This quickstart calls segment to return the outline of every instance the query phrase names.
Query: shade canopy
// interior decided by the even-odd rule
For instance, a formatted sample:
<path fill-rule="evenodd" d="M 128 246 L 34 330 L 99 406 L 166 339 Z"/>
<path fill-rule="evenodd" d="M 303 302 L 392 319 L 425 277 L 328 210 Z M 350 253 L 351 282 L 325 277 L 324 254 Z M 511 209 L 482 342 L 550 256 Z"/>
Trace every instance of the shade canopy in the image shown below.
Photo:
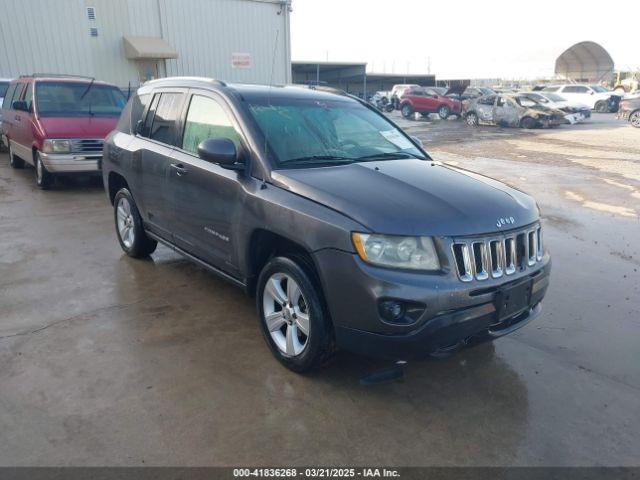
<path fill-rule="evenodd" d="M 568 79 L 579 81 L 599 81 L 603 79 L 613 71 L 614 67 L 614 63 L 608 52 L 600 45 L 594 42 L 588 41 L 575 44 L 566 50 L 557 58 L 555 66 L 555 73 Z"/>
<path fill-rule="evenodd" d="M 126 58 L 135 60 L 150 59 L 173 59 L 178 58 L 178 54 L 176 50 L 171 47 L 168 43 L 161 38 L 157 37 L 140 37 L 124 36 L 123 41 L 124 49 Z"/>

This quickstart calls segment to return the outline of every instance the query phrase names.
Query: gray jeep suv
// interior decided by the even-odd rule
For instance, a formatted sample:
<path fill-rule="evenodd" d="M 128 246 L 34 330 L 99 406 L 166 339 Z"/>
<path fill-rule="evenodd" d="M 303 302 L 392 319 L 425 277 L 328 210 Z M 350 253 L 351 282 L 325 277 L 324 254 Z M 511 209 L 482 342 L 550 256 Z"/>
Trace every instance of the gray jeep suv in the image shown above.
<path fill-rule="evenodd" d="M 255 295 L 260 325 L 271 351 L 287 368 L 301 372 L 322 364 L 336 348 L 400 360 L 419 356 L 447 354 L 472 343 L 500 337 L 526 324 L 538 314 L 549 282 L 550 257 L 543 247 L 538 208 L 531 197 L 490 178 L 433 162 L 418 143 L 376 110 L 350 95 L 322 88 L 230 85 L 211 79 L 169 78 L 145 83 L 130 99 L 117 126 L 104 143 L 103 182 L 113 205 L 117 236 L 123 250 L 132 257 L 149 256 L 160 242 Z"/>

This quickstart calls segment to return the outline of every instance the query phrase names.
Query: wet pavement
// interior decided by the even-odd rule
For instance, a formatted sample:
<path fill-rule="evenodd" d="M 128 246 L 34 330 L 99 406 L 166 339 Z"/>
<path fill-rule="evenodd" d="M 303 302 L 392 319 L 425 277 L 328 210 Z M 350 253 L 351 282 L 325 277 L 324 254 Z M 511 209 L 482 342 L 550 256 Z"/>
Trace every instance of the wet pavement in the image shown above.
<path fill-rule="evenodd" d="M 280 367 L 264 344 L 256 322 L 254 303 L 239 290 L 160 246 L 151 260 L 139 261 L 123 256 L 115 237 L 112 212 L 99 181 L 66 181 L 49 192 L 36 189 L 33 169 L 10 170 L 6 154 L 0 155 L 0 465 L 277 465 L 334 464 L 446 465 L 640 465 L 640 165 L 640 132 L 608 115 L 597 115 L 585 124 L 549 130 L 528 131 L 483 127 L 474 129 L 456 121 L 400 121 L 405 129 L 421 138 L 435 159 L 499 178 L 536 196 L 542 212 L 546 243 L 553 253 L 552 281 L 542 316 L 515 334 L 450 358 L 408 364 L 404 381 L 362 388 L 358 378 L 386 364 L 343 353 L 325 370 L 304 377 Z"/>

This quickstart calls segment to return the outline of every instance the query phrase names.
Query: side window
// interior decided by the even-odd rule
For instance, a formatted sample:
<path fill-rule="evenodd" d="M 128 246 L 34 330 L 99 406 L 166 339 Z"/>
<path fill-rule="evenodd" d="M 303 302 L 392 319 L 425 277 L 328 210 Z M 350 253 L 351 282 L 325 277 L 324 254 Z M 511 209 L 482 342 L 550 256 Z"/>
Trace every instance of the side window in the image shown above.
<path fill-rule="evenodd" d="M 495 101 L 496 97 L 492 95 L 488 96 L 481 97 L 478 101 L 478 104 L 487 105 L 493 105 Z"/>
<path fill-rule="evenodd" d="M 575 91 L 577 92 L 575 93 L 588 93 L 589 91 L 589 89 L 587 87 L 583 86 L 577 86 Z"/>
<path fill-rule="evenodd" d="M 12 96 L 11 103 L 10 102 L 11 107 L 9 108 L 13 108 L 12 103 L 20 99 L 24 86 L 24 82 L 18 82 Z"/>
<path fill-rule="evenodd" d="M 507 103 L 504 97 L 498 97 L 497 106 L 499 107 L 503 107 L 507 106 Z"/>
<path fill-rule="evenodd" d="M 11 84 L 8 89 L 5 95 L 2 106 L 3 109 L 10 109 L 12 108 L 11 104 L 13 95 L 16 88 L 17 84 Z"/>
<path fill-rule="evenodd" d="M 161 94 L 155 94 L 146 116 L 144 124 L 141 132 L 140 132 L 142 136 L 146 137 L 150 136 L 152 121 L 153 122 L 157 108 L 157 106 L 161 96 Z"/>
<path fill-rule="evenodd" d="M 235 129 L 229 117 L 221 105 L 216 101 L 208 97 L 200 95 L 193 95 L 189 107 L 185 123 L 184 132 L 182 142 L 182 148 L 189 152 L 197 154 L 198 145 L 204 140 L 211 138 L 230 138 L 235 144 L 238 149 L 240 145 L 240 137 L 238 133 Z"/>
<path fill-rule="evenodd" d="M 130 133 L 134 133 L 138 122 L 142 119 L 145 109 L 151 97 L 150 94 L 137 95 L 135 92 L 130 98 L 122 112 L 116 128 L 117 130 L 128 134 Z"/>
<path fill-rule="evenodd" d="M 33 83 L 31 82 L 27 84 L 26 92 L 24 98 L 27 104 L 28 109 L 31 113 L 32 109 L 33 99 Z"/>
<path fill-rule="evenodd" d="M 151 127 L 149 138 L 170 145 L 175 145 L 175 124 L 180 112 L 181 101 L 183 94 L 177 93 L 162 93 L 156 108 Z"/>

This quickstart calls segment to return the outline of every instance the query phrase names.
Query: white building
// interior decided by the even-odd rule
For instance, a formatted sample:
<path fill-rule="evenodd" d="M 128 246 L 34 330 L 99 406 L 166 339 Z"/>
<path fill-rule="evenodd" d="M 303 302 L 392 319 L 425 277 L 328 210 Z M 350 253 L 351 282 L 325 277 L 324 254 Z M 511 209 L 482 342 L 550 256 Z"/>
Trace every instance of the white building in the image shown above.
<path fill-rule="evenodd" d="M 183 75 L 212 77 L 232 82 L 281 84 L 291 82 L 290 29 L 290 0 L 2 0 L 2 13 L 0 17 L 0 77 L 15 77 L 23 74 L 50 73 L 83 75 L 113 83 L 122 88 L 156 77 Z"/>

